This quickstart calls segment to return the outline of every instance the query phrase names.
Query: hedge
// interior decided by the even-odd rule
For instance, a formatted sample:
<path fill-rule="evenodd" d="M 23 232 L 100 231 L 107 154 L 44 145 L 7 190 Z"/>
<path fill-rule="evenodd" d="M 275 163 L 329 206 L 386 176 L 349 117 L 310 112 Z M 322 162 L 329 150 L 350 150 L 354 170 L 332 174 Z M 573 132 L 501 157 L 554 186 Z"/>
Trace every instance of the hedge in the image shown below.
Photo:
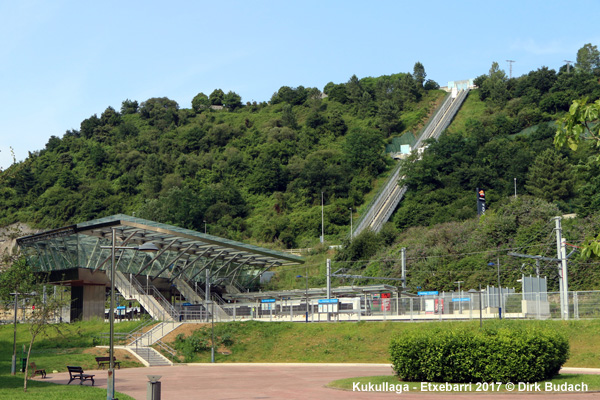
<path fill-rule="evenodd" d="M 393 339 L 390 345 L 391 359 L 395 373 L 402 381 L 419 381 L 460 383 L 477 382 L 534 382 L 550 378 L 557 374 L 569 355 L 569 344 L 566 337 L 551 329 L 531 328 L 491 328 L 478 330 L 461 327 L 448 330 L 436 329 L 424 331 L 406 332 Z"/>

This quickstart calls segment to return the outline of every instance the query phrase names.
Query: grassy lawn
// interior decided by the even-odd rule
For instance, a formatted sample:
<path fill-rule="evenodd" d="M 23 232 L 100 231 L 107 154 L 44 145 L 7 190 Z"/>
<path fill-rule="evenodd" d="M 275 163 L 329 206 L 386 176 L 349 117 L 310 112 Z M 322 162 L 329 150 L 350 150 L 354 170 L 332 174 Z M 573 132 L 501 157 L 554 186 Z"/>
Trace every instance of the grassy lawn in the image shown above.
<path fill-rule="evenodd" d="M 31 360 L 35 362 L 38 368 L 45 369 L 50 375 L 53 371 L 66 372 L 66 365 L 77 365 L 82 366 L 84 370 L 97 369 L 95 357 L 106 350 L 95 349 L 96 344 L 101 344 L 98 335 L 108 331 L 108 324 L 101 321 L 89 321 L 60 325 L 62 335 L 52 329 L 48 331 L 48 336 L 38 336 L 32 350 Z M 54 399 L 61 400 L 106 399 L 106 389 L 84 385 L 73 384 L 68 386 L 33 380 L 29 380 L 27 393 L 23 393 L 24 374 L 19 372 L 14 376 L 10 375 L 13 346 L 13 324 L 0 326 L 0 399 Z M 31 337 L 27 325 L 17 324 L 17 372 L 20 368 L 20 361 L 23 345 L 28 346 Z M 129 332 L 137 327 L 141 322 L 121 322 L 115 324 L 115 332 Z M 122 368 L 142 366 L 131 355 L 131 358 L 118 357 Z M 118 399 L 133 399 L 123 394 L 119 394 Z"/>
<path fill-rule="evenodd" d="M 441 325 L 449 328 L 457 324 L 466 325 L 479 330 L 479 322 L 429 322 L 417 323 L 395 322 L 328 323 L 313 324 L 282 322 L 260 322 L 250 321 L 221 324 L 215 324 L 215 333 L 218 339 L 226 338 L 230 345 L 224 346 L 231 354 L 225 355 L 220 353 L 216 355 L 216 362 L 271 362 L 386 363 L 390 362 L 388 348 L 391 338 L 405 331 L 431 329 Z M 572 367 L 587 367 L 600 368 L 600 320 L 570 321 L 504 321 L 487 321 L 486 325 L 501 323 L 507 326 L 518 326 L 524 324 L 528 326 L 549 326 L 564 334 L 570 341 L 571 355 L 565 366 Z M 210 362 L 210 350 L 189 354 L 188 362 Z M 177 332 L 164 339 L 174 346 Z M 205 336 L 210 334 L 210 326 L 198 326 Z"/>
<path fill-rule="evenodd" d="M 26 393 L 23 392 L 23 374 L 19 373 L 14 377 L 9 374 L 4 374 L 0 375 L 0 399 L 20 400 L 21 399 L 68 400 L 95 399 L 99 400 L 106 399 L 106 388 L 92 387 L 89 384 L 81 385 L 75 383 L 68 386 L 32 380 L 28 381 L 28 388 Z M 122 393 L 118 393 L 117 397 L 121 400 L 133 400 L 133 398 Z"/>
<path fill-rule="evenodd" d="M 596 391 L 600 390 L 600 376 L 596 375 L 570 374 L 561 374 L 553 379 L 546 381 L 541 381 L 538 387 L 528 387 L 522 383 L 520 388 L 517 382 L 513 390 L 508 390 L 505 384 L 500 385 L 483 383 L 481 384 L 474 383 L 456 387 L 458 390 L 451 390 L 455 392 L 462 392 L 485 393 L 500 392 L 539 393 L 556 391 L 561 392 L 574 392 L 574 390 L 561 390 L 559 386 L 563 384 L 572 385 L 587 385 L 587 391 Z M 409 392 L 421 392 L 422 387 L 421 382 L 400 382 L 396 376 L 371 376 L 369 377 L 359 377 L 342 379 L 330 382 L 327 386 L 333 388 L 352 391 L 356 383 L 362 387 L 368 388 L 369 383 L 373 385 L 382 385 L 388 388 L 392 386 L 396 387 L 400 384 L 404 389 L 406 384 Z M 554 390 L 546 391 L 546 382 L 551 383 Z M 432 391 L 428 386 L 426 383 L 424 386 L 425 391 Z"/>

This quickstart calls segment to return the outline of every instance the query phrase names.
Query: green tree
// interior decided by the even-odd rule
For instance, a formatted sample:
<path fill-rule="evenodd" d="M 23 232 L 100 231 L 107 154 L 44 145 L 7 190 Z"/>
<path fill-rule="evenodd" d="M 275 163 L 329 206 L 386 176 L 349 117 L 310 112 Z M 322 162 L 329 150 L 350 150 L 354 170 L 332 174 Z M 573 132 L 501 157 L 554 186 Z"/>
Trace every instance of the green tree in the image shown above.
<path fill-rule="evenodd" d="M 381 103 L 378 113 L 379 121 L 379 125 L 381 129 L 386 135 L 388 138 L 394 132 L 401 130 L 400 113 L 399 108 L 395 102 L 391 100 L 386 100 Z"/>
<path fill-rule="evenodd" d="M 565 199 L 572 195 L 574 185 L 572 169 L 567 159 L 552 149 L 547 149 L 538 156 L 535 160 L 529 171 L 525 187 L 531 194 L 550 202 Z"/>
<path fill-rule="evenodd" d="M 80 127 L 80 131 L 81 135 L 85 138 L 91 138 L 95 134 L 96 130 L 101 124 L 99 119 L 96 114 L 95 114 L 81 122 Z"/>
<path fill-rule="evenodd" d="M 597 166 L 600 164 L 600 99 L 593 103 L 588 103 L 587 97 L 580 100 L 574 100 L 567 114 L 562 118 L 557 121 L 558 127 L 554 140 L 554 145 L 558 148 L 568 145 L 574 151 L 578 149 L 581 141 L 588 140 L 592 141 L 596 150 L 596 155 L 594 160 Z M 600 257 L 600 233 L 595 237 L 587 237 L 583 247 L 582 254 L 585 257 L 593 256 Z"/>
<path fill-rule="evenodd" d="M 139 105 L 137 101 L 133 101 L 128 99 L 122 102 L 120 113 L 124 115 L 129 114 L 135 114 L 138 110 Z"/>
<path fill-rule="evenodd" d="M 505 105 L 509 97 L 507 86 L 507 78 L 505 72 L 499 68 L 499 64 L 497 62 L 493 62 L 487 78 L 481 82 L 481 100 L 487 99 L 491 104 L 502 107 Z"/>
<path fill-rule="evenodd" d="M 151 98 L 142 103 L 140 107 L 140 116 L 144 119 L 148 120 L 149 125 L 156 126 L 159 130 L 164 130 L 173 125 L 177 125 L 179 120 L 178 113 L 179 106 L 177 102 L 166 97 L 160 98 Z"/>
<path fill-rule="evenodd" d="M 577 149 L 582 140 L 589 140 L 594 142 L 596 149 L 600 150 L 600 125 L 599 121 L 600 113 L 600 99 L 593 103 L 588 103 L 587 97 L 580 100 L 574 100 L 570 108 L 568 113 L 557 121 L 558 127 L 554 140 L 554 144 L 559 148 L 568 145 L 574 151 Z M 596 157 L 596 161 L 600 163 L 600 154 Z"/>
<path fill-rule="evenodd" d="M 241 96 L 240 96 L 236 93 L 232 91 L 229 91 L 223 98 L 223 102 L 224 106 L 232 111 L 242 106 Z"/>
<path fill-rule="evenodd" d="M 292 129 L 296 129 L 297 128 L 297 124 L 296 117 L 290 104 L 285 104 L 282 108 L 282 123 L 283 125 Z"/>
<path fill-rule="evenodd" d="M 101 114 L 100 121 L 102 125 L 116 126 L 120 124 L 121 122 L 121 117 L 117 111 L 112 107 L 109 106 L 105 111 Z"/>
<path fill-rule="evenodd" d="M 386 165 L 383 153 L 383 140 L 381 136 L 378 132 L 366 129 L 356 128 L 352 128 L 347 136 L 343 147 L 345 160 L 351 168 L 358 170 L 364 170 L 372 175 L 377 175 L 385 169 Z"/>
<path fill-rule="evenodd" d="M 364 90 L 359 80 L 356 75 L 352 75 L 352 76 L 349 80 L 346 85 L 346 89 L 348 100 L 352 103 L 358 103 L 361 98 L 362 94 Z"/>
<path fill-rule="evenodd" d="M 420 88 L 423 87 L 427 73 L 426 75 L 425 69 L 422 63 L 420 62 L 416 62 L 413 68 L 413 75 L 415 82 Z"/>
<path fill-rule="evenodd" d="M 578 70 L 588 73 L 592 73 L 600 69 L 600 52 L 597 47 L 598 46 L 588 43 L 578 50 L 577 54 L 577 58 L 575 66 Z"/>
<path fill-rule="evenodd" d="M 191 105 L 192 103 L 192 109 L 196 112 L 200 112 L 205 109 L 209 107 L 210 103 L 208 96 L 201 92 L 200 91 L 193 99 Z"/>
<path fill-rule="evenodd" d="M 225 94 L 224 94 L 223 90 L 219 89 L 215 89 L 209 96 L 209 100 L 211 105 L 222 105 Z"/>

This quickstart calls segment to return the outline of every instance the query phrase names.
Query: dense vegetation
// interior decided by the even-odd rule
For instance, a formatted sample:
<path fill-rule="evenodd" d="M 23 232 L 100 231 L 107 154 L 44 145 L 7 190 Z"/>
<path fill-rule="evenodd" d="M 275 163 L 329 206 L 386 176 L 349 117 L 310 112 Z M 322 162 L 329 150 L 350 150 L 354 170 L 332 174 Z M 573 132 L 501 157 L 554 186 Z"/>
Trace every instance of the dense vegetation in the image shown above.
<path fill-rule="evenodd" d="M 536 274 L 535 262 L 507 256 L 507 251 L 556 257 L 556 245 L 551 218 L 566 213 L 577 213 L 577 219 L 563 221 L 564 229 L 563 235 L 572 244 L 581 244 L 585 238 L 597 235 L 600 229 L 600 167 L 596 143 L 581 143 L 576 152 L 566 148 L 556 149 L 553 144 L 556 128 L 554 121 L 568 110 L 573 100 L 586 96 L 591 101 L 600 98 L 600 56 L 593 45 L 594 62 L 588 63 L 578 59 L 579 68 L 568 70 L 566 66 L 557 71 L 543 67 L 524 76 L 508 79 L 495 62 L 488 74 L 474 79 L 480 89 L 471 92 L 455 121 L 438 141 L 432 141 L 420 161 L 406 160 L 403 171 L 409 190 L 393 216 L 392 220 L 378 236 L 368 231 L 350 243 L 335 257 L 339 266 L 362 271 L 365 276 L 400 276 L 400 248 L 407 247 L 409 289 L 456 290 L 456 281 L 464 281 L 464 288 L 498 284 L 497 265 L 500 261 L 500 279 L 502 286 L 519 287 L 517 280 L 523 275 Z M 571 290 L 600 289 L 600 273 L 597 262 L 582 259 L 576 253 L 569 261 L 569 286 Z M 539 269 L 541 276 L 548 276 L 549 289 L 558 290 L 558 278 L 555 263 L 543 262 Z M 476 188 L 485 189 L 488 209 L 484 217 L 476 218 Z"/>
<path fill-rule="evenodd" d="M 391 162 L 382 152 L 384 140 L 407 129 L 417 130 L 444 94 L 433 81 L 425 81 L 424 67 L 417 62 L 414 74 L 404 73 L 360 80 L 354 75 L 344 84 L 328 84 L 324 89 L 326 96 L 317 88 L 281 87 L 267 103 L 242 103 L 239 95 L 215 90 L 208 96 L 202 93 L 194 97 L 191 109 L 184 109 L 168 98 L 152 98 L 140 103 L 125 99 L 119 112 L 112 107 L 81 122 L 80 130 L 68 130 L 61 138 L 52 135 L 45 148 L 0 174 L 0 226 L 20 221 L 48 228 L 118 213 L 125 213 L 201 231 L 207 224 L 209 233 L 233 238 L 280 244 L 289 247 L 306 246 L 317 242 L 321 231 L 320 210 L 312 206 L 320 205 L 322 192 L 326 208 L 326 235 L 346 235 L 350 217 L 348 209 L 360 205 L 371 188 L 373 179 L 388 169 Z"/>
<path fill-rule="evenodd" d="M 0 174 L 0 226 L 19 221 L 49 228 L 121 212 L 197 230 L 235 239 L 282 247 L 314 247 L 321 233 L 321 197 L 325 205 L 325 235 L 329 243 L 346 245 L 335 257 L 337 264 L 369 276 L 400 276 L 399 248 L 407 247 L 409 288 L 454 289 L 454 281 L 463 280 L 468 287 L 497 283 L 497 265 L 500 261 L 502 286 L 515 286 L 522 274 L 536 273 L 532 263 L 505 255 L 510 250 L 530 254 L 555 255 L 552 216 L 577 212 L 577 219 L 564 221 L 566 238 L 575 245 L 600 230 L 600 169 L 595 146 L 583 143 L 574 151 L 554 148 L 555 122 L 565 114 L 573 100 L 587 97 L 590 102 L 600 99 L 600 51 L 589 43 L 577 53 L 577 65 L 556 70 L 543 67 L 522 76 L 509 79 L 496 63 L 474 82 L 480 88 L 472 91 L 451 126 L 438 141 L 430 141 L 421 161 L 409 157 L 403 169 L 409 190 L 390 221 L 378 235 L 368 231 L 351 242 L 345 239 L 349 230 L 351 210 L 359 216 L 394 162 L 382 153 L 385 142 L 408 131 L 417 133 L 445 94 L 426 76 L 424 66 L 416 62 L 413 72 L 358 79 L 355 75 L 343 84 L 328 83 L 324 89 L 282 86 L 268 102 L 243 104 L 238 94 L 217 89 L 209 95 L 198 93 L 187 110 L 168 98 L 152 98 L 140 103 L 125 99 L 119 112 L 111 107 L 83 121 L 79 129 L 67 131 L 62 138 L 52 136 L 44 148 Z M 569 260 L 570 289 L 600 289 L 600 272 L 597 265 L 575 256 Z M 293 270 L 279 272 L 271 287 L 300 286 Z M 485 189 L 488 210 L 484 218 L 476 218 L 475 188 Z M 554 263 L 542 263 L 540 273 L 549 277 L 549 287 L 556 290 L 557 274 Z M 312 274 L 311 285 L 323 284 L 324 274 L 321 266 Z"/>

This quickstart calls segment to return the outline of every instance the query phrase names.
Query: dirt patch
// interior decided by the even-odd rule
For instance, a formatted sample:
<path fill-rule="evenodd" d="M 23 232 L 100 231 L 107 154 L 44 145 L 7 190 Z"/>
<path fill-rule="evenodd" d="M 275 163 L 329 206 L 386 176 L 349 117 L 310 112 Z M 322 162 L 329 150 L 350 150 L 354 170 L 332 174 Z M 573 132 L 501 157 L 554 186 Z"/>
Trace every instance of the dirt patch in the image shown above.
<path fill-rule="evenodd" d="M 115 348 L 114 350 L 114 354 L 117 360 L 122 360 L 137 361 L 133 355 L 127 350 Z M 101 348 L 95 347 L 93 348 L 88 348 L 82 351 L 83 354 L 90 354 L 94 356 L 109 356 L 109 348 Z"/>
<path fill-rule="evenodd" d="M 168 343 L 174 343 L 176 338 L 179 334 L 183 334 L 185 338 L 186 337 L 191 336 L 193 332 L 203 327 L 211 325 L 207 323 L 184 323 L 173 331 L 166 335 L 162 340 L 163 342 Z"/>

